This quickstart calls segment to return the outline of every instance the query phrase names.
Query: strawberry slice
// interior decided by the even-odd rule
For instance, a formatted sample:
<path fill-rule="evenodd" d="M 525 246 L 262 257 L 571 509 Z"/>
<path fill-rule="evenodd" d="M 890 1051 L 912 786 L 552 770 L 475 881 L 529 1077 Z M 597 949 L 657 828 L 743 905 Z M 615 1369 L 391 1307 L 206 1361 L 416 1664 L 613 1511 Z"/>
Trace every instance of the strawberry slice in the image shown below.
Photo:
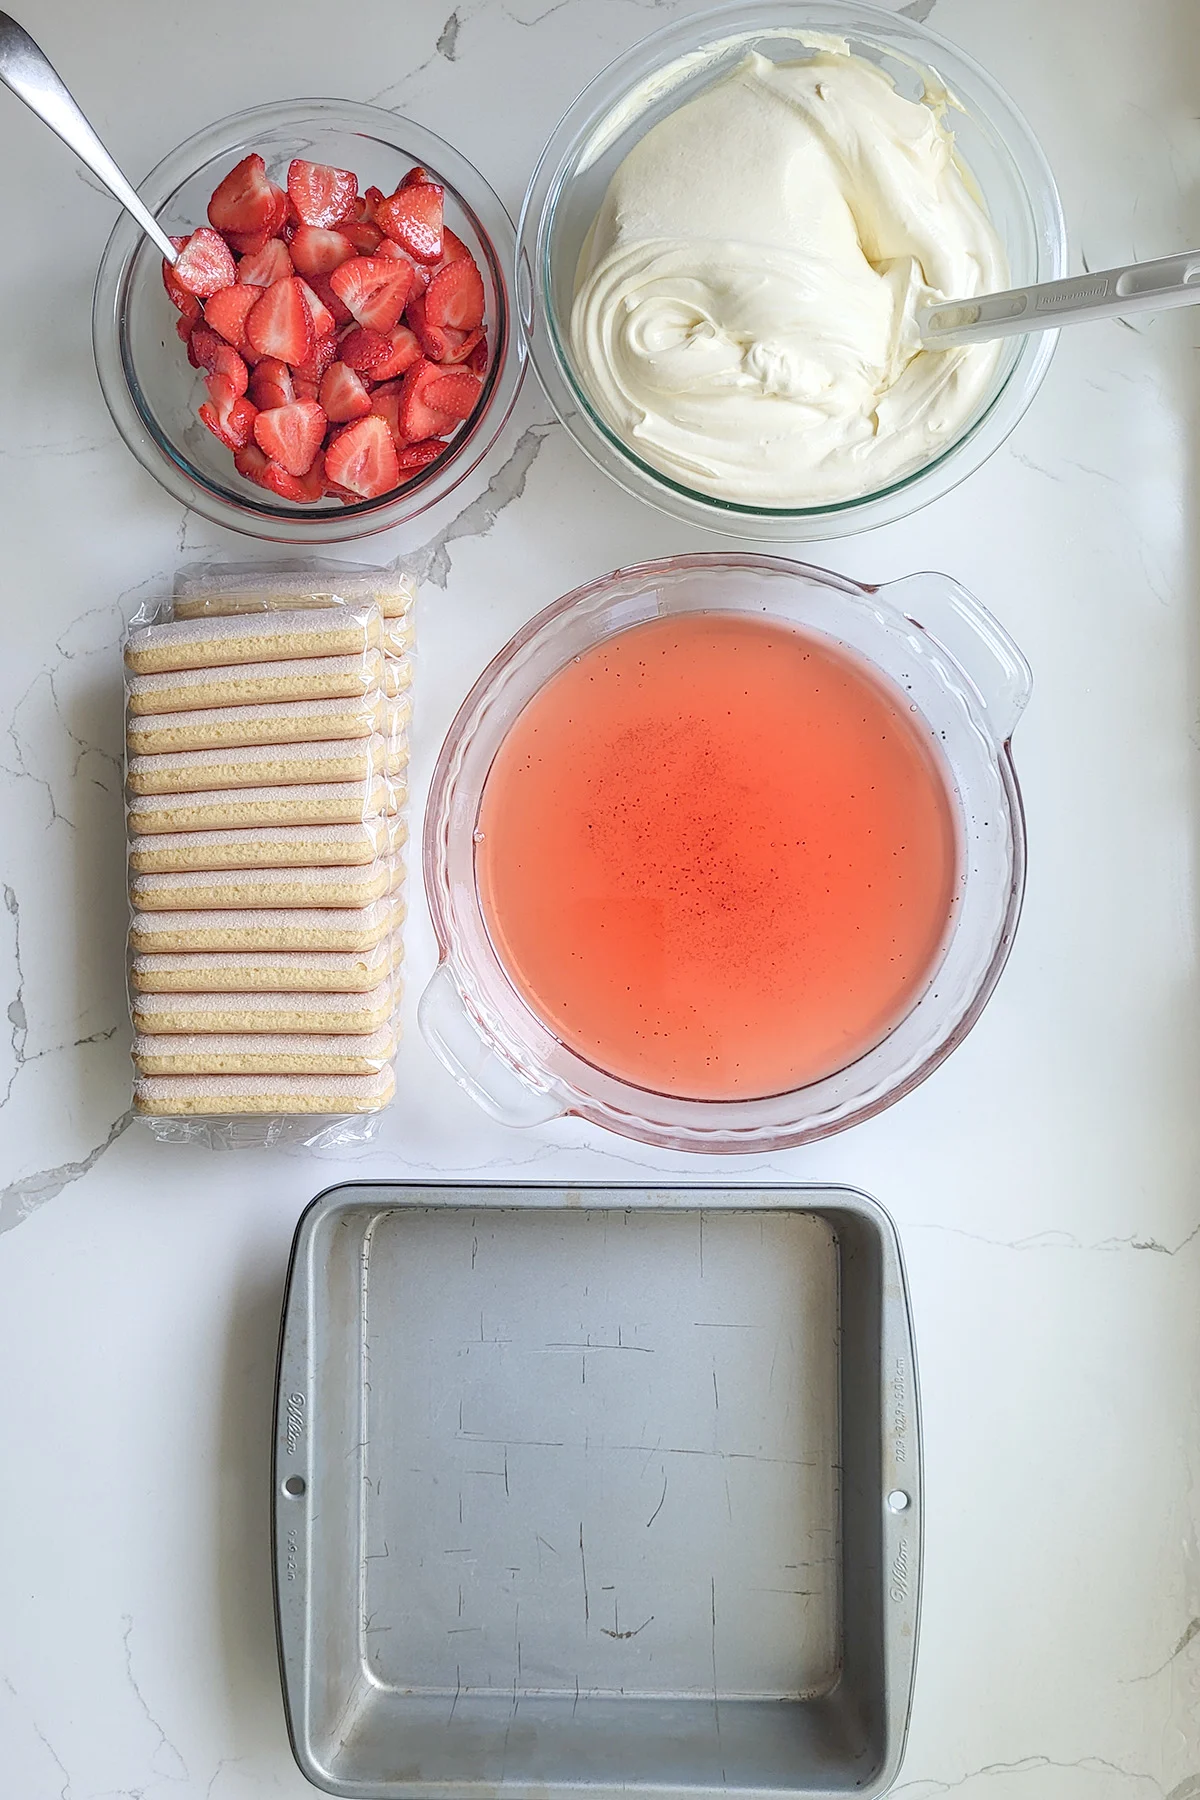
<path fill-rule="evenodd" d="M 444 335 L 461 341 L 452 344 L 443 359 L 443 363 L 448 366 L 465 363 L 471 367 L 471 359 L 478 343 L 483 339 L 483 332 L 481 328 L 466 334 L 460 332 L 452 333 L 446 331 Z"/>
<path fill-rule="evenodd" d="M 315 340 L 313 354 L 305 363 L 294 365 L 293 374 L 298 378 L 318 382 L 338 355 L 338 340 L 336 334 L 331 331 Z"/>
<path fill-rule="evenodd" d="M 481 276 L 473 260 L 468 256 L 449 263 L 435 274 L 425 294 L 425 319 L 430 326 L 470 332 L 482 325 L 484 310 L 484 290 Z"/>
<path fill-rule="evenodd" d="M 335 329 L 335 321 L 331 313 L 310 286 L 301 280 L 304 296 L 309 309 L 315 338 L 319 340 L 324 337 L 333 333 Z"/>
<path fill-rule="evenodd" d="M 294 398 L 299 401 L 318 401 L 320 385 L 319 380 L 296 373 L 293 380 Z"/>
<path fill-rule="evenodd" d="M 241 160 L 217 186 L 208 204 L 207 215 L 211 225 L 221 233 L 254 234 L 271 226 L 276 216 L 281 191 L 267 178 L 263 156 L 253 153 Z"/>
<path fill-rule="evenodd" d="M 342 232 L 302 224 L 297 227 L 290 240 L 291 261 L 297 273 L 306 278 L 316 275 L 327 275 L 356 252 L 356 244 Z"/>
<path fill-rule="evenodd" d="M 441 439 L 433 438 L 399 448 L 397 454 L 398 464 L 402 474 L 412 474 L 434 462 L 444 451 L 447 447 Z"/>
<path fill-rule="evenodd" d="M 318 403 L 310 400 L 294 402 L 258 413 L 253 422 L 254 437 L 259 446 L 271 459 L 297 478 L 308 473 L 325 436 L 327 422 L 325 413 Z"/>
<path fill-rule="evenodd" d="M 377 382 L 387 381 L 404 374 L 423 355 L 420 346 L 413 332 L 402 323 L 385 335 L 391 343 L 391 353 L 385 361 L 377 362 L 370 371 L 371 379 Z"/>
<path fill-rule="evenodd" d="M 423 359 L 412 366 L 404 378 L 401 391 L 398 421 L 399 434 L 405 444 L 442 436 L 453 430 L 459 421 L 457 416 L 435 406 L 426 399 L 426 390 L 430 384 L 443 376 L 445 372 L 435 363 Z"/>
<path fill-rule="evenodd" d="M 481 376 L 486 373 L 488 362 L 487 342 L 484 333 L 481 331 L 476 342 L 465 359 L 465 366 Z"/>
<path fill-rule="evenodd" d="M 262 484 L 283 498 L 306 504 L 312 504 L 323 498 L 327 490 L 323 469 L 323 457 L 319 451 L 310 470 L 301 478 L 294 477 L 278 463 L 269 461 L 262 477 Z"/>
<path fill-rule="evenodd" d="M 386 241 L 380 228 L 370 220 L 346 222 L 341 228 L 342 232 L 352 244 L 355 253 L 366 255 L 374 254 L 382 242 Z"/>
<path fill-rule="evenodd" d="M 206 323 L 236 349 L 244 348 L 246 341 L 245 327 L 248 315 L 259 299 L 259 291 L 255 286 L 237 283 L 214 294 L 205 304 L 204 315 Z"/>
<path fill-rule="evenodd" d="M 449 362 L 455 360 L 455 353 L 462 347 L 467 334 L 449 327 L 436 325 L 428 320 L 425 294 L 417 294 L 410 301 L 406 310 L 406 320 L 416 337 L 424 355 L 432 362 Z"/>
<path fill-rule="evenodd" d="M 349 325 L 353 322 L 351 313 L 333 290 L 328 276 L 316 275 L 307 278 L 309 286 L 333 318 L 335 329 Z"/>
<path fill-rule="evenodd" d="M 389 237 L 420 262 L 434 263 L 441 260 L 443 249 L 443 213 L 444 191 L 441 185 L 425 181 L 417 181 L 401 188 L 376 208 L 376 222 Z"/>
<path fill-rule="evenodd" d="M 199 418 L 227 448 L 236 451 L 244 448 L 251 440 L 257 415 L 254 406 L 247 398 L 234 396 L 230 384 L 222 377 L 212 376 L 209 383 L 218 388 L 212 400 L 201 404 L 198 410 Z"/>
<path fill-rule="evenodd" d="M 203 368 L 211 372 L 215 370 L 217 355 L 224 343 L 223 338 L 206 324 L 198 324 L 192 331 L 188 341 L 188 360 L 194 368 Z"/>
<path fill-rule="evenodd" d="M 396 448 L 385 420 L 373 413 L 342 428 L 327 446 L 325 457 L 325 471 L 327 479 L 363 498 L 370 498 L 386 493 L 397 485 L 399 476 Z"/>
<path fill-rule="evenodd" d="M 264 290 L 246 319 L 246 335 L 250 347 L 260 355 L 271 356 L 294 365 L 306 363 L 314 352 L 315 340 L 309 308 L 302 282 L 296 276 L 274 282 Z"/>
<path fill-rule="evenodd" d="M 443 251 L 439 269 L 464 258 L 471 259 L 471 253 L 466 244 L 448 227 L 443 226 Z"/>
<path fill-rule="evenodd" d="M 371 376 L 377 366 L 390 358 L 392 351 L 391 339 L 385 334 L 369 328 L 353 326 L 342 334 L 338 346 L 338 355 L 346 365 L 361 375 Z"/>
<path fill-rule="evenodd" d="M 175 323 L 176 334 L 185 345 L 189 344 L 192 330 L 200 315 L 198 311 L 195 317 L 190 317 L 186 314 L 180 314 Z"/>
<path fill-rule="evenodd" d="M 280 239 L 272 237 L 259 249 L 243 257 L 237 266 L 237 279 L 240 284 L 267 287 L 277 281 L 285 279 L 293 273 L 293 264 L 287 246 Z"/>
<path fill-rule="evenodd" d="M 174 266 L 164 258 L 162 264 L 163 281 L 165 289 L 173 305 L 186 317 L 194 321 L 199 316 L 199 301 L 196 295 L 181 284 L 176 276 Z M 183 236 L 172 235 L 171 240 L 177 251 L 181 251 L 187 240 Z"/>
<path fill-rule="evenodd" d="M 252 438 L 247 444 L 234 453 L 234 464 L 238 472 L 246 478 L 264 486 L 263 476 L 269 465 L 269 460 Z"/>
<path fill-rule="evenodd" d="M 483 387 L 479 377 L 466 369 L 456 368 L 451 370 L 440 370 L 435 379 L 426 379 L 421 390 L 423 402 L 432 409 L 448 415 L 457 422 L 468 418 L 478 402 Z"/>
<path fill-rule="evenodd" d="M 195 296 L 207 298 L 233 283 L 236 277 L 236 268 L 229 248 L 217 232 L 207 227 L 200 227 L 185 239 L 173 271 L 174 280 L 180 288 Z"/>
<path fill-rule="evenodd" d="M 344 423 L 363 416 L 373 410 L 372 397 L 358 373 L 343 361 L 334 361 L 321 379 L 319 401 L 329 421 L 336 423 Z"/>
<path fill-rule="evenodd" d="M 373 221 L 376 207 L 382 202 L 385 197 L 383 191 L 375 185 L 370 185 L 362 196 L 363 210 L 360 216 L 362 220 L 369 222 Z"/>
<path fill-rule="evenodd" d="M 353 215 L 358 192 L 357 177 L 352 172 L 295 158 L 290 165 L 287 180 L 288 196 L 301 223 L 322 228 L 333 228 Z"/>
<path fill-rule="evenodd" d="M 399 421 L 399 410 L 402 382 L 397 380 L 382 384 L 374 388 L 369 397 L 369 411 L 384 419 L 398 451 L 406 441 L 401 432 Z"/>
<path fill-rule="evenodd" d="M 228 381 L 236 398 L 246 395 L 249 381 L 249 371 L 244 361 L 235 349 L 224 343 L 218 347 L 214 356 L 212 368 L 205 382 L 212 394 L 214 381 Z"/>
<path fill-rule="evenodd" d="M 249 379 L 248 396 L 254 405 L 261 411 L 277 409 L 291 404 L 296 398 L 291 370 L 287 364 L 275 358 L 264 357 L 258 363 Z"/>
<path fill-rule="evenodd" d="M 399 322 L 412 289 L 413 281 L 411 264 L 386 258 L 354 257 L 344 263 L 329 276 L 330 285 L 358 324 L 387 332 Z"/>
<path fill-rule="evenodd" d="M 407 187 L 418 184 L 430 184 L 430 178 L 427 171 L 422 167 L 418 165 L 410 169 L 400 184 L 401 189 Z"/>

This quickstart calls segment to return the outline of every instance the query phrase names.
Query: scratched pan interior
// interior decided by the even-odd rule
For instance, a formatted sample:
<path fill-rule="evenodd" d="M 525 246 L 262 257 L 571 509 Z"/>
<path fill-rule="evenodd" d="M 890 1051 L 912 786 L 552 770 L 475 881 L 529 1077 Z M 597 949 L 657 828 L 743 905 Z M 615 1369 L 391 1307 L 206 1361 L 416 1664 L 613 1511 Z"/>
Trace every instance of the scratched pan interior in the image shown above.
<path fill-rule="evenodd" d="M 809 1796 L 882 1793 L 894 1777 L 908 1720 L 919 1586 L 920 1493 L 916 1382 L 905 1288 L 894 1228 L 872 1200 L 848 1190 L 456 1188 L 383 1184 L 336 1189 L 312 1204 L 297 1232 L 282 1331 L 275 1450 L 276 1584 L 284 1688 L 294 1752 L 311 1782 L 343 1796 L 541 1796 L 557 1792 Z"/>

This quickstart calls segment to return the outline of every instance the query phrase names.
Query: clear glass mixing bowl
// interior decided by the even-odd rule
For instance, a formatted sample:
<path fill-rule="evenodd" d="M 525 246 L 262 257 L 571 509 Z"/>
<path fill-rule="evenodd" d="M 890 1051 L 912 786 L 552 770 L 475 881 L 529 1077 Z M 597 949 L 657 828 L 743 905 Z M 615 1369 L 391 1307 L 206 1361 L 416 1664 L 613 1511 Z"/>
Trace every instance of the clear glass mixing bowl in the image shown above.
<path fill-rule="evenodd" d="M 525 364 L 509 291 L 514 241 L 512 221 L 484 177 L 456 149 L 419 125 L 379 108 L 333 99 L 303 99 L 255 108 L 219 121 L 179 146 L 148 175 L 138 192 L 165 230 L 178 236 L 206 222 L 207 199 L 228 170 L 251 150 L 263 154 L 272 178 L 283 183 L 290 160 L 296 155 L 354 170 L 363 189 L 373 183 L 389 194 L 415 163 L 444 185 L 446 221 L 471 249 L 483 278 L 491 363 L 478 406 L 437 461 L 386 495 L 348 505 L 329 499 L 310 507 L 276 497 L 236 473 L 231 454 L 196 417 L 198 406 L 206 397 L 201 373 L 192 368 L 175 330 L 178 315 L 164 291 L 159 254 L 127 214 L 121 214 L 105 249 L 97 279 L 93 310 L 93 344 L 100 384 L 113 419 L 129 450 L 177 501 L 218 524 L 257 538 L 296 544 L 330 543 L 354 539 L 403 523 L 442 499 L 474 469 L 500 432 L 514 404 Z"/>
<path fill-rule="evenodd" d="M 841 0 L 756 0 L 681 20 L 641 41 L 589 84 L 556 127 L 531 178 L 518 228 L 517 296 L 535 370 L 559 419 L 590 459 L 624 489 L 676 518 L 732 536 L 781 542 L 837 538 L 911 514 L 957 485 L 999 447 L 1027 409 L 1046 373 L 1058 336 L 1053 331 L 1006 340 L 989 392 L 956 441 L 928 463 L 878 491 L 834 504 L 778 509 L 725 502 L 683 486 L 647 463 L 599 416 L 573 364 L 566 333 L 581 247 L 617 165 L 652 125 L 726 73 L 751 49 L 782 63 L 813 54 L 800 34 L 825 33 L 845 40 L 851 51 L 885 70 L 905 98 L 920 99 L 932 75 L 962 106 L 946 119 L 1006 249 L 1013 286 L 1055 279 L 1067 273 L 1066 230 L 1054 178 L 1031 128 L 1006 94 L 983 69 L 939 34 L 909 18 Z"/>
<path fill-rule="evenodd" d="M 918 574 L 876 589 L 795 561 L 765 555 L 720 553 L 670 558 L 607 575 L 555 602 L 514 637 L 477 680 L 450 728 L 435 769 L 424 828 L 424 877 L 442 961 L 419 1003 L 420 1029 L 445 1066 L 483 1108 L 505 1123 L 533 1126 L 569 1112 L 641 1141 L 676 1149 L 729 1153 L 770 1151 L 815 1140 L 874 1115 L 919 1084 L 961 1041 L 981 1013 L 1007 959 L 1020 911 L 1025 865 L 1024 819 L 1009 741 L 1032 687 L 1028 664 L 999 624 L 958 584 L 942 574 Z M 497 749 L 516 716 L 555 672 L 591 646 L 656 616 L 715 610 L 743 612 L 824 634 L 854 652 L 906 693 L 949 767 L 958 804 L 961 880 L 942 960 L 921 996 L 885 1039 L 843 1070 L 799 1090 L 765 1099 L 723 1102 L 689 1100 L 653 1093 L 619 1080 L 567 1049 L 523 1000 L 491 947 L 475 879 L 475 835 L 483 786 Z"/>

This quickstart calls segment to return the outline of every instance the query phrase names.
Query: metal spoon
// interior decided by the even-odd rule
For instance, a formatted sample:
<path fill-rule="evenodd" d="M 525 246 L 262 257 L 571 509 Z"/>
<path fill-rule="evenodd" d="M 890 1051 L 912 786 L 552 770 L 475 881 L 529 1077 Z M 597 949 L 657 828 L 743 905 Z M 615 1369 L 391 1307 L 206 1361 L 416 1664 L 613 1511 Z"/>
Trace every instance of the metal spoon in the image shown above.
<path fill-rule="evenodd" d="M 179 254 L 110 156 L 42 50 L 17 21 L 0 10 L 0 80 L 22 99 L 84 162 L 134 218 L 172 265 Z"/>
<path fill-rule="evenodd" d="M 1200 303 L 1200 249 L 1171 256 L 1018 289 L 931 304 L 918 310 L 917 321 L 923 344 L 929 348 L 941 348 L 1048 329 L 1093 319 Z"/>

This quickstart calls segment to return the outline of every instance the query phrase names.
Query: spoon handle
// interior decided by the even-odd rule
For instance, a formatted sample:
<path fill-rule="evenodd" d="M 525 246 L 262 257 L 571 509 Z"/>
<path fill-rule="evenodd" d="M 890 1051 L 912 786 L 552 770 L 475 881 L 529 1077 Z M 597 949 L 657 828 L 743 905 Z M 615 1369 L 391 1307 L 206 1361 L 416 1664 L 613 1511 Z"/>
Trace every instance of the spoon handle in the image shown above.
<path fill-rule="evenodd" d="M 1087 320 L 1200 303 L 1200 249 L 1057 281 L 970 298 L 941 302 L 919 309 L 917 320 L 923 343 L 933 349 L 1054 328 Z"/>
<path fill-rule="evenodd" d="M 172 265 L 179 254 L 120 171 L 39 46 L 11 16 L 0 10 L 0 79 L 32 109 L 85 163 L 135 219 Z"/>

